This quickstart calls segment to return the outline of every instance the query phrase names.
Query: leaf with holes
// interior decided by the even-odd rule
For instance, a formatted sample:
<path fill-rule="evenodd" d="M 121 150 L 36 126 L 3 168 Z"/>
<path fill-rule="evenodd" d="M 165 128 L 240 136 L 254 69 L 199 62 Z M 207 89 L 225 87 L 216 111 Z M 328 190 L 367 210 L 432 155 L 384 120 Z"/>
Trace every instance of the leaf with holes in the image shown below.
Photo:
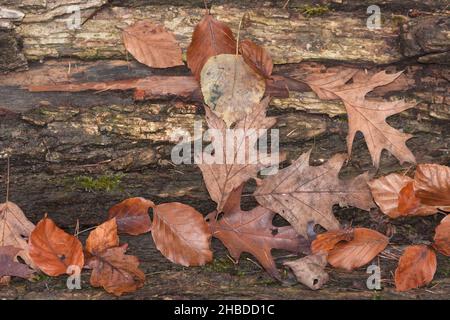
<path fill-rule="evenodd" d="M 139 62 L 154 68 L 165 68 L 183 65 L 181 49 L 173 34 L 173 33 L 167 31 L 163 26 L 155 24 L 147 20 L 142 20 L 123 30 L 122 34 L 125 47 Z"/>
<path fill-rule="evenodd" d="M 29 253 L 32 260 L 37 267 L 46 274 L 50 276 L 58 276 L 64 274 L 70 274 L 69 267 L 76 266 L 82 269 L 84 265 L 84 258 L 82 244 L 77 238 L 65 232 L 57 226 L 51 219 L 44 217 L 37 225 L 30 235 L 29 244 Z"/>
<path fill-rule="evenodd" d="M 337 154 L 324 164 L 319 166 L 309 166 L 310 151 L 302 155 L 288 167 L 281 170 L 275 175 L 266 177 L 255 190 L 254 195 L 259 204 L 276 212 L 289 221 L 299 234 L 307 238 L 307 228 L 309 223 L 319 224 L 327 230 L 340 229 L 339 223 L 333 214 L 332 208 L 334 204 L 354 206 L 368 211 L 373 205 L 372 198 L 367 185 L 368 177 L 367 172 L 349 180 L 342 180 L 337 176 L 346 158 L 345 154 Z"/>
<path fill-rule="evenodd" d="M 283 264 L 291 268 L 295 275 L 298 281 L 313 290 L 320 289 L 329 279 L 328 273 L 324 270 L 327 264 L 327 254 L 314 254 L 292 261 L 288 261 Z"/>
<path fill-rule="evenodd" d="M 138 235 L 149 232 L 151 229 L 151 220 L 148 211 L 150 207 L 154 207 L 154 203 L 152 201 L 139 197 L 134 198 L 129 198 L 114 206 L 108 211 L 108 219 L 116 218 L 119 233 L 126 233 L 132 235 Z"/>

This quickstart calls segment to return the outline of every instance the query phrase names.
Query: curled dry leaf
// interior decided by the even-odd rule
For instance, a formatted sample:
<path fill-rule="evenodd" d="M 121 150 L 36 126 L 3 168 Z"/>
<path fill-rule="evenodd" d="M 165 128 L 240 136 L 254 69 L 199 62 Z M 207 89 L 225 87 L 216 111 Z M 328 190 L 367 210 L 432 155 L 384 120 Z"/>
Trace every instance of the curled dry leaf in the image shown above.
<path fill-rule="evenodd" d="M 311 289 L 314 290 L 320 289 L 329 279 L 329 275 L 324 269 L 327 264 L 327 254 L 313 254 L 293 261 L 285 262 L 284 265 L 290 267 L 296 276 L 297 280 Z"/>
<path fill-rule="evenodd" d="M 82 244 L 77 238 L 65 232 L 61 229 L 57 227 L 55 223 L 50 219 L 45 217 L 37 224 L 35 229 L 31 233 L 29 241 L 29 253 L 32 260 L 37 267 L 46 274 L 50 276 L 58 276 L 64 274 L 70 274 L 69 267 L 76 266 L 82 269 L 84 265 L 84 258 Z"/>
<path fill-rule="evenodd" d="M 181 203 L 175 202 L 171 203 L 160 204 L 154 208 L 152 231 L 152 236 L 157 249 L 167 258 L 172 262 L 186 266 L 200 266 L 212 261 L 213 254 L 210 248 L 211 233 L 206 222 L 201 214 L 193 208 Z"/>
<path fill-rule="evenodd" d="M 414 195 L 411 188 L 414 188 L 414 180 L 404 175 L 393 173 L 386 176 L 370 181 L 369 185 L 374 199 L 382 212 L 392 218 L 396 218 L 404 216 L 424 216 L 433 214 L 437 211 L 436 207 L 423 205 L 418 200 Z"/>
<path fill-rule="evenodd" d="M 284 157 L 278 154 L 265 154 L 261 151 L 257 152 L 256 145 L 256 141 L 264 131 L 272 127 L 276 121 L 274 117 L 266 117 L 266 111 L 270 98 L 266 98 L 259 103 L 254 105 L 251 113 L 247 115 L 234 126 L 235 132 L 242 133 L 242 143 L 236 143 L 232 142 L 231 146 L 226 139 L 227 134 L 234 134 L 227 127 L 224 121 L 209 110 L 209 108 L 205 108 L 206 114 L 206 119 L 209 129 L 216 129 L 216 132 L 221 132 L 221 137 L 216 137 L 213 142 L 214 150 L 214 157 L 223 159 L 216 162 L 210 159 L 211 155 L 206 150 L 201 154 L 201 158 L 196 158 L 196 162 L 202 172 L 205 183 L 212 200 L 217 203 L 217 211 L 221 212 L 231 192 L 243 183 L 252 178 L 256 178 L 259 171 L 264 168 L 277 164 Z M 251 159 L 251 152 L 258 154 L 258 158 L 253 161 Z M 233 152 L 230 158 L 228 153 L 231 149 Z"/>
<path fill-rule="evenodd" d="M 90 281 L 91 285 L 95 287 L 103 287 L 106 291 L 115 295 L 119 296 L 125 293 L 132 292 L 143 286 L 145 279 L 145 274 L 138 268 L 139 262 L 137 257 L 129 255 L 125 255 L 127 248 L 127 243 L 119 247 L 119 239 L 117 233 L 117 226 L 116 219 L 114 218 L 99 226 L 89 234 L 86 244 L 86 250 L 89 254 L 86 265 L 92 269 Z"/>
<path fill-rule="evenodd" d="M 350 271 L 365 265 L 375 258 L 379 253 L 385 249 L 389 242 L 388 238 L 379 232 L 365 228 L 355 228 L 353 240 L 346 242 L 340 242 L 328 253 L 328 262 L 334 267 L 344 269 Z"/>
<path fill-rule="evenodd" d="M 249 40 L 244 40 L 239 43 L 239 49 L 246 63 L 252 67 L 255 71 L 259 73 L 266 78 L 270 78 L 273 70 L 273 64 L 272 59 L 268 52 L 262 47 Z"/>
<path fill-rule="evenodd" d="M 405 291 L 423 286 L 430 283 L 433 279 L 436 270 L 437 264 L 436 256 L 433 250 L 424 245 L 414 245 L 406 248 L 402 256 L 400 257 L 397 269 L 395 271 L 395 285 L 397 291 Z"/>
<path fill-rule="evenodd" d="M 443 219 L 441 220 L 440 224 L 436 227 L 433 247 L 441 253 L 447 256 L 450 256 L 450 215 L 448 215 Z"/>
<path fill-rule="evenodd" d="M 34 266 L 30 257 L 29 256 L 28 245 L 27 241 L 31 233 L 35 226 L 28 220 L 21 209 L 15 204 L 11 202 L 8 202 L 0 204 L 0 246 L 12 246 L 21 250 L 17 255 L 24 260 L 26 264 L 33 268 Z"/>
<path fill-rule="evenodd" d="M 125 29 L 122 34 L 125 47 L 139 62 L 154 68 L 166 68 L 176 66 L 183 65 L 181 49 L 172 32 L 169 32 L 162 26 L 153 23 L 147 20 L 143 21 L 140 21 Z"/>
<path fill-rule="evenodd" d="M 422 203 L 433 206 L 441 206 L 439 207 L 449 206 L 450 210 L 450 167 L 434 164 L 421 164 L 417 166 L 414 178 L 415 184 L 416 196 L 420 199 Z"/>
<path fill-rule="evenodd" d="M 280 279 L 278 270 L 271 254 L 271 249 L 282 249 L 296 253 L 306 250 L 309 245 L 306 239 L 299 236 L 292 227 L 288 226 L 282 227 L 275 227 L 272 222 L 275 213 L 265 208 L 259 206 L 249 211 L 244 211 L 240 209 L 243 184 L 240 187 L 234 190 L 227 203 L 224 209 L 224 214 L 221 219 L 217 219 L 217 212 L 210 213 L 207 218 L 213 236 L 221 240 L 231 255 L 235 260 L 239 260 L 240 255 L 244 252 L 252 254 L 270 275 L 275 278 Z"/>
<path fill-rule="evenodd" d="M 191 43 L 187 49 L 187 64 L 197 80 L 199 80 L 203 67 L 210 57 L 222 54 L 233 54 L 236 50 L 236 41 L 234 38 L 233 33 L 229 27 L 223 23 L 216 20 L 210 15 L 208 14 L 203 17 L 194 30 Z"/>
<path fill-rule="evenodd" d="M 222 54 L 210 58 L 203 67 L 201 74 L 201 88 L 205 102 L 213 111 L 216 114 L 222 118 L 229 127 L 236 121 L 243 118 L 250 113 L 254 105 L 260 102 L 265 92 L 265 80 L 246 63 L 242 56 L 230 54 Z"/>
<path fill-rule="evenodd" d="M 139 197 L 134 198 L 129 198 L 114 206 L 109 210 L 108 215 L 109 219 L 116 218 L 119 233 L 126 233 L 132 235 L 138 235 L 151 231 L 151 220 L 148 211 L 149 207 L 154 207 L 154 203 L 152 201 Z"/>
<path fill-rule="evenodd" d="M 353 179 L 347 180 L 339 179 L 338 174 L 346 158 L 345 154 L 337 154 L 324 164 L 320 166 L 310 166 L 309 161 L 311 150 L 301 156 L 288 167 L 281 170 L 276 174 L 265 178 L 255 191 L 254 195 L 259 204 L 276 212 L 285 218 L 302 236 L 307 237 L 307 227 L 310 222 L 320 225 L 328 230 L 339 229 L 339 223 L 333 214 L 331 207 L 335 204 L 355 206 L 364 210 L 368 210 L 374 205 L 367 185 L 368 177 L 367 173 L 362 174 Z"/>
<path fill-rule="evenodd" d="M 313 254 L 317 254 L 321 252 L 327 253 L 333 249 L 339 242 L 344 241 L 348 242 L 352 240 L 354 236 L 354 231 L 351 227 L 347 229 L 331 230 L 317 235 L 316 239 L 311 243 L 311 250 Z"/>
<path fill-rule="evenodd" d="M 16 248 L 12 246 L 0 246 L 0 278 L 5 277 L 13 276 L 15 277 L 19 277 L 27 279 L 32 275 L 33 271 L 26 265 L 15 261 L 18 254 L 22 249 L 20 248 Z"/>

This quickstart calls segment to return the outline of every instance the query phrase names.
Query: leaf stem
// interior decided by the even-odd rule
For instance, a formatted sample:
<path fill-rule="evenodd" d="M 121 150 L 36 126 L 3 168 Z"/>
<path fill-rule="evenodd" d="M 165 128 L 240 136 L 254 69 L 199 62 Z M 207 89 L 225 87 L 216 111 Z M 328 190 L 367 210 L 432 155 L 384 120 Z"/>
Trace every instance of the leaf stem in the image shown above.
<path fill-rule="evenodd" d="M 7 168 L 6 185 L 6 204 L 9 200 L 9 196 L 10 180 L 10 155 L 7 155 Z"/>

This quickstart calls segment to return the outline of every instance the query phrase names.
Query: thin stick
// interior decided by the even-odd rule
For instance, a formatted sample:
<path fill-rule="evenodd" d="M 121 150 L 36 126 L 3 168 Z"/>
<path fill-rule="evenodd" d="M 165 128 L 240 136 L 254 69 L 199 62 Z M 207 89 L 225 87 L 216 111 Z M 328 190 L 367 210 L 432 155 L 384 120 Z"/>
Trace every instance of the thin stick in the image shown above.
<path fill-rule="evenodd" d="M 239 45 L 240 33 L 242 22 L 245 16 L 245 14 L 244 14 L 241 19 L 239 23 L 237 36 L 236 45 L 236 55 L 238 55 L 239 49 Z"/>
<path fill-rule="evenodd" d="M 9 200 L 9 196 L 10 180 L 10 156 L 8 153 L 7 158 L 7 169 L 6 186 L 6 204 Z"/>
<path fill-rule="evenodd" d="M 208 8 L 207 1 L 205 0 L 203 0 L 205 8 L 207 12 L 207 14 L 210 14 L 210 8 Z"/>

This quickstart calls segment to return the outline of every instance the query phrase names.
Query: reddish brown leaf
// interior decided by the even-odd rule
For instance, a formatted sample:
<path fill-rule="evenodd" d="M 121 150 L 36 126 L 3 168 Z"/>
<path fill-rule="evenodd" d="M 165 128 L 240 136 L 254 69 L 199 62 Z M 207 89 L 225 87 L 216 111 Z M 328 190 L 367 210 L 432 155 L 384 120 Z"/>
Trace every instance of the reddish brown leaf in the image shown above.
<path fill-rule="evenodd" d="M 117 223 L 115 218 L 114 218 L 107 221 L 100 225 L 90 233 L 87 239 L 85 248 L 87 252 L 94 255 L 100 253 L 110 247 L 115 247 L 119 245 L 119 240 L 117 227 Z"/>
<path fill-rule="evenodd" d="M 187 64 L 190 69 L 197 80 L 199 80 L 202 69 L 205 64 L 210 57 L 221 54 L 232 54 L 236 52 L 236 41 L 234 38 L 233 33 L 229 27 L 223 23 L 216 20 L 210 15 L 208 14 L 203 17 L 194 30 L 191 43 L 187 49 Z"/>
<path fill-rule="evenodd" d="M 353 179 L 347 180 L 338 179 L 339 172 L 346 158 L 344 154 L 335 155 L 331 159 L 321 166 L 309 166 L 310 151 L 301 156 L 288 167 L 281 170 L 275 175 L 266 177 L 255 191 L 254 195 L 259 204 L 278 213 L 291 223 L 298 233 L 307 238 L 307 228 L 309 223 L 319 224 L 327 230 L 339 229 L 339 223 L 333 214 L 332 208 L 334 204 L 349 205 L 368 210 L 374 205 L 367 185 L 368 177 L 367 173 L 360 175 Z"/>
<path fill-rule="evenodd" d="M 152 236 L 157 249 L 167 258 L 172 262 L 186 266 L 201 266 L 211 261 L 213 256 L 212 252 L 210 248 L 211 233 L 202 215 L 192 207 L 178 202 L 157 205 L 153 210 Z"/>
<path fill-rule="evenodd" d="M 12 246 L 21 250 L 17 255 L 24 260 L 26 264 L 33 268 L 34 266 L 29 254 L 27 241 L 31 232 L 35 227 L 26 217 L 20 208 L 15 204 L 11 202 L 8 202 L 0 204 L 0 246 Z"/>
<path fill-rule="evenodd" d="M 399 193 L 398 200 L 398 210 L 401 215 L 408 215 L 416 211 L 421 205 L 420 199 L 419 199 L 415 196 L 414 185 L 414 181 L 408 181 L 402 188 Z"/>
<path fill-rule="evenodd" d="M 289 226 L 281 227 L 275 227 L 272 222 L 275 213 L 265 208 L 259 206 L 249 211 L 243 211 L 240 207 L 241 196 L 243 185 L 233 191 L 227 203 L 224 208 L 224 216 L 217 221 L 217 212 L 210 213 L 207 218 L 213 236 L 220 239 L 235 260 L 238 260 L 240 256 L 243 252 L 247 252 L 253 255 L 271 276 L 275 278 L 280 279 L 278 270 L 271 254 L 271 249 L 282 249 L 297 253 L 301 252 L 307 241 L 298 235 L 293 228 Z"/>
<path fill-rule="evenodd" d="M 342 86 L 348 82 L 358 71 L 357 69 L 342 67 L 333 67 L 335 68 L 330 68 L 321 73 L 314 72 L 308 75 L 304 80 L 318 96 L 321 99 L 325 100 L 329 100 L 338 99 L 339 97 L 333 93 L 333 90 Z"/>
<path fill-rule="evenodd" d="M 395 283 L 397 291 L 405 291 L 423 286 L 429 284 L 433 279 L 436 270 L 437 264 L 436 256 L 433 250 L 424 245 L 414 245 L 406 248 L 401 258 L 400 258 L 398 266 L 395 272 Z"/>
<path fill-rule="evenodd" d="M 125 47 L 138 61 L 150 67 L 159 68 L 166 68 L 176 66 L 183 65 L 181 49 L 172 32 L 169 32 L 162 26 L 153 23 L 147 20 L 137 22 L 133 25 L 125 29 L 122 34 Z"/>
<path fill-rule="evenodd" d="M 417 166 L 415 176 L 414 175 L 416 195 L 424 204 L 435 206 L 450 206 L 450 167 L 434 164 L 421 164 Z"/>
<path fill-rule="evenodd" d="M 125 293 L 132 292 L 143 286 L 145 281 L 145 274 L 138 268 L 139 264 L 139 261 L 137 257 L 129 255 L 125 255 L 127 248 L 127 243 L 121 246 L 108 248 L 92 257 L 88 261 L 88 266 L 93 269 L 90 280 L 91 285 L 95 287 L 103 287 L 106 291 L 115 295 L 119 296 Z"/>
<path fill-rule="evenodd" d="M 7 277 L 11 276 L 24 278 L 28 280 L 34 271 L 26 265 L 15 261 L 17 255 L 22 249 L 11 246 L 0 246 L 0 279 L 3 277 Z"/>
<path fill-rule="evenodd" d="M 56 226 L 54 222 L 50 219 L 45 217 L 37 224 L 35 229 L 31 233 L 29 241 L 29 253 L 31 258 L 37 267 L 46 274 L 50 276 L 57 276 L 68 273 L 69 266 L 78 266 L 81 270 L 84 265 L 84 258 L 82 244 L 77 238 L 65 232 Z"/>
<path fill-rule="evenodd" d="M 324 269 L 327 264 L 327 254 L 313 254 L 296 260 L 283 263 L 292 269 L 298 281 L 303 284 L 314 290 L 320 289 L 329 279 L 329 275 Z"/>
<path fill-rule="evenodd" d="M 256 71 L 266 78 L 270 78 L 273 68 L 273 64 L 272 59 L 268 52 L 262 47 L 249 40 L 242 40 L 239 45 L 239 49 L 246 63 L 248 64 Z"/>
<path fill-rule="evenodd" d="M 448 215 L 443 219 L 441 220 L 440 224 L 436 227 L 434 239 L 434 248 L 440 252 L 441 253 L 447 256 L 450 256 L 450 216 Z"/>
<path fill-rule="evenodd" d="M 329 252 L 328 261 L 333 267 L 344 269 L 350 271 L 365 265 L 375 258 L 379 253 L 385 249 L 389 242 L 388 238 L 379 232 L 365 228 L 354 228 L 354 239 L 348 242 L 340 242 Z"/>
<path fill-rule="evenodd" d="M 138 235 L 151 231 L 151 220 L 148 211 L 149 207 L 154 207 L 154 202 L 143 198 L 137 197 L 135 198 L 129 198 L 114 206 L 109 210 L 108 215 L 109 219 L 116 218 L 118 229 L 119 232 L 134 235 Z"/>
<path fill-rule="evenodd" d="M 344 229 L 334 230 L 328 231 L 318 235 L 311 245 L 311 250 L 313 254 L 317 254 L 321 252 L 327 253 L 333 249 L 339 242 L 344 241 L 348 242 L 352 240 L 354 236 L 354 231 L 350 228 L 348 229 Z"/>

